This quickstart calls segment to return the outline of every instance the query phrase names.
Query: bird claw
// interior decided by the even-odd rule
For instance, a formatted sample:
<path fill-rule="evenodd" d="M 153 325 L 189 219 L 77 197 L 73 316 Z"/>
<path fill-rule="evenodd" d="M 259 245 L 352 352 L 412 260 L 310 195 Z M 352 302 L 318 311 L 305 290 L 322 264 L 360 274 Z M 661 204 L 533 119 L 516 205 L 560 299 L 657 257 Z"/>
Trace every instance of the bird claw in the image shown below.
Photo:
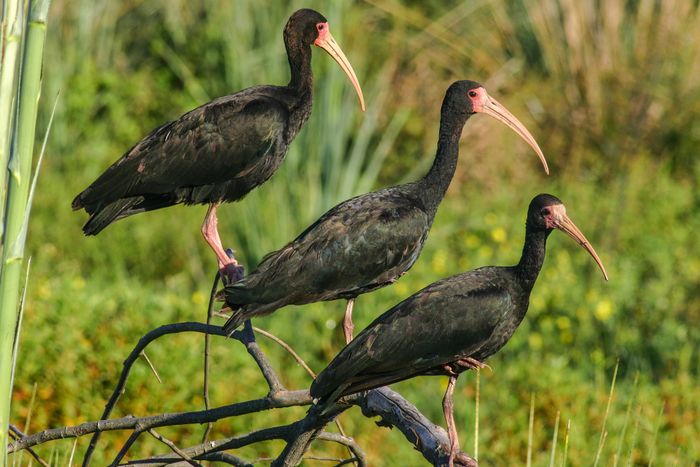
<path fill-rule="evenodd" d="M 220 266 L 219 272 L 224 285 L 228 285 L 236 282 L 240 280 L 244 277 L 244 267 L 239 265 L 236 261 Z"/>
<path fill-rule="evenodd" d="M 482 369 L 486 368 L 493 372 L 492 368 L 489 365 L 482 362 L 471 357 L 466 357 L 456 361 L 455 364 L 464 368 L 471 369 Z"/>
<path fill-rule="evenodd" d="M 219 263 L 219 272 L 224 285 L 228 285 L 243 279 L 244 275 L 244 267 L 237 262 L 234 256 L 234 251 L 228 247 L 225 251 L 228 259 L 225 263 L 220 258 Z"/>
<path fill-rule="evenodd" d="M 455 465 L 462 467 L 478 467 L 478 464 L 472 458 L 460 451 L 460 452 L 455 453 Z"/>
<path fill-rule="evenodd" d="M 492 368 L 489 365 L 479 361 L 471 357 L 466 357 L 454 361 L 448 364 L 443 365 L 443 369 L 447 376 L 457 376 L 463 371 L 471 369 L 481 369 L 486 368 L 493 372 Z"/>
<path fill-rule="evenodd" d="M 453 368 L 450 364 L 445 364 L 444 366 L 443 364 L 443 369 L 445 372 L 447 376 L 458 376 L 458 373 L 455 372 Z"/>

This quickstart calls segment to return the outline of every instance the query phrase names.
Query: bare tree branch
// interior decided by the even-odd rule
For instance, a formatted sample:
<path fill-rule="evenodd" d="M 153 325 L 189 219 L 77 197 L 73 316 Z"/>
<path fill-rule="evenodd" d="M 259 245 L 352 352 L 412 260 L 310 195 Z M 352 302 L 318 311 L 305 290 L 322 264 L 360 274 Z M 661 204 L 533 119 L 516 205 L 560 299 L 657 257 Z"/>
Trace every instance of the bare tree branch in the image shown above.
<path fill-rule="evenodd" d="M 18 427 L 12 424 L 9 424 L 9 433 L 16 439 L 20 439 L 26 436 Z M 50 467 L 48 463 L 41 458 L 35 451 L 30 448 L 26 449 L 30 455 L 41 465 L 45 467 Z"/>
<path fill-rule="evenodd" d="M 288 352 L 305 370 L 311 377 L 311 378 L 315 380 L 316 374 L 296 351 L 288 344 L 285 341 L 271 333 L 260 328 L 253 326 L 254 331 L 272 340 Z M 343 428 L 339 420 L 336 418 L 334 422 L 339 431 L 342 436 L 346 436 Z M 348 452 L 352 455 L 352 451 L 348 447 Z"/>
<path fill-rule="evenodd" d="M 223 330 L 217 326 L 206 325 L 201 323 L 190 322 L 188 323 L 177 323 L 169 325 L 164 325 L 149 332 L 142 337 L 124 362 L 123 369 L 118 382 L 112 394 L 105 407 L 101 420 L 108 419 L 119 398 L 123 394 L 130 370 L 144 348 L 154 340 L 165 335 L 183 332 L 199 332 L 214 335 L 224 335 Z M 94 434 L 91 439 L 83 461 L 83 466 L 87 467 L 89 464 L 99 438 L 101 430 L 93 431 Z"/>
<path fill-rule="evenodd" d="M 339 405 L 331 417 L 320 418 L 313 409 L 303 419 L 289 425 L 264 429 L 241 436 L 204 443 L 181 451 L 194 460 L 211 460 L 215 457 L 233 465 L 248 465 L 244 460 L 234 457 L 219 456 L 223 451 L 270 439 L 282 439 L 287 441 L 287 446 L 273 465 L 297 465 L 311 442 L 317 437 L 328 436 L 322 431 L 326 424 L 351 405 L 358 405 L 366 417 L 380 416 L 380 426 L 396 426 L 413 445 L 435 466 L 446 463 L 449 446 L 446 432 L 423 416 L 416 408 L 397 393 L 387 388 L 380 388 L 345 399 L 343 405 Z M 266 397 L 201 411 L 166 414 L 136 418 L 132 416 L 123 418 L 84 423 L 80 425 L 49 430 L 23 437 L 9 446 L 9 451 L 13 452 L 52 440 L 93 434 L 92 451 L 100 432 L 116 430 L 135 430 L 130 439 L 120 453 L 122 457 L 141 432 L 164 426 L 207 423 L 226 418 L 277 408 L 308 405 L 312 402 L 308 390 L 292 391 L 284 389 L 266 357 L 257 344 L 250 323 L 246 323 L 244 329 L 231 336 L 243 343 L 264 374 L 270 390 Z M 221 327 L 190 322 L 162 326 L 144 335 L 125 362 L 119 382 L 105 408 L 105 418 L 109 416 L 124 388 L 130 369 L 142 350 L 153 340 L 168 334 L 184 332 L 196 332 L 225 336 Z M 141 465 L 160 465 L 181 461 L 183 457 L 162 456 L 137 462 Z M 457 457 L 458 464 L 464 466 L 475 466 L 477 462 L 461 452 Z M 365 462 L 362 454 L 353 450 L 352 454 L 361 466 Z M 89 465 L 89 451 L 84 460 L 84 465 Z M 135 460 L 127 465 L 136 465 Z"/>
<path fill-rule="evenodd" d="M 88 422 L 78 425 L 47 430 L 23 437 L 8 446 L 8 451 L 13 452 L 54 440 L 83 436 L 99 432 L 119 430 L 133 430 L 139 427 L 145 429 L 179 425 L 200 424 L 227 418 L 278 408 L 308 405 L 313 401 L 307 390 L 299 390 L 297 391 L 284 391 L 261 398 L 228 405 L 208 410 L 176 413 L 169 413 L 138 418 L 131 416 L 121 418 Z"/>
<path fill-rule="evenodd" d="M 122 459 L 126 454 L 130 448 L 136 441 L 144 429 L 138 422 L 134 429 L 134 430 L 130 436 L 120 450 L 115 458 L 110 465 L 110 467 L 116 467 Z"/>
<path fill-rule="evenodd" d="M 394 427 L 398 428 L 410 443 L 430 462 L 434 465 L 442 465 L 447 463 L 450 445 L 447 433 L 442 427 L 433 423 L 426 417 L 413 405 L 396 392 L 387 387 L 382 387 L 361 394 L 358 404 L 366 417 L 380 417 L 379 426 Z M 477 461 L 461 452 L 456 457 L 457 464 L 470 467 L 478 467 Z"/>
<path fill-rule="evenodd" d="M 320 440 L 335 442 L 346 446 L 354 456 L 354 458 L 341 461 L 341 464 L 348 461 L 357 462 L 358 467 L 366 467 L 366 455 L 360 446 L 351 438 L 341 434 L 327 432 L 323 432 L 318 435 L 317 439 Z"/>
<path fill-rule="evenodd" d="M 236 331 L 231 337 L 238 339 L 245 345 L 248 352 L 257 364 L 267 383 L 271 392 L 277 392 L 284 389 L 276 373 L 257 343 L 255 337 L 250 320 L 246 320 L 242 331 Z"/>
<path fill-rule="evenodd" d="M 159 467 L 167 466 L 172 467 L 185 467 L 191 465 L 186 462 L 178 460 L 181 458 L 171 457 L 162 457 L 143 460 L 134 460 L 121 464 L 121 466 Z M 253 464 L 231 454 L 223 452 L 214 452 L 212 453 L 204 454 L 198 457 L 198 460 L 217 461 L 238 467 L 254 467 Z"/>

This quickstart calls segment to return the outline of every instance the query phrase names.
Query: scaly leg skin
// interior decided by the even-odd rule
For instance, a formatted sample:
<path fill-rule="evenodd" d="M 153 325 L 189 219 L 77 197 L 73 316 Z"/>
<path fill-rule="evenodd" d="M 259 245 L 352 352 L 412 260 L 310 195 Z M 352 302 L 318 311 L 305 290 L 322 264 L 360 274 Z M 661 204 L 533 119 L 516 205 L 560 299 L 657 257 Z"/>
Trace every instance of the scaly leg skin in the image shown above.
<path fill-rule="evenodd" d="M 448 435 L 450 443 L 450 451 L 448 461 L 448 467 L 454 467 L 454 462 L 456 454 L 460 451 L 458 436 L 454 416 L 453 395 L 457 379 L 457 376 L 450 376 L 447 389 L 443 399 L 443 410 L 448 429 Z"/>
<path fill-rule="evenodd" d="M 352 299 L 348 299 L 345 311 L 343 323 L 343 330 L 345 338 L 346 344 L 348 344 L 352 341 L 353 337 L 354 325 L 352 319 L 352 312 L 354 304 L 354 298 L 350 298 Z"/>
<path fill-rule="evenodd" d="M 213 250 L 217 257 L 220 274 L 225 285 L 234 282 L 239 273 L 237 268 L 238 264 L 236 260 L 228 255 L 224 249 L 221 242 L 217 227 L 218 222 L 216 213 L 219 203 L 212 203 L 209 207 L 201 229 L 202 234 L 204 238 Z"/>

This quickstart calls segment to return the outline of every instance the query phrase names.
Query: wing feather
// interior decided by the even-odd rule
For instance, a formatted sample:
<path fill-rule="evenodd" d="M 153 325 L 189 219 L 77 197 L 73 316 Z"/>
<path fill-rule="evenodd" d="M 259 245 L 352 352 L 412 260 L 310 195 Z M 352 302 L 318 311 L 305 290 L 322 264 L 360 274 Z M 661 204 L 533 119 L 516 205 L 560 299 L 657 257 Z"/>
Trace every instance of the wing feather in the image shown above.
<path fill-rule="evenodd" d="M 393 281 L 412 266 L 419 254 L 428 231 L 430 220 L 422 205 L 416 201 L 384 190 L 354 198 L 338 205 L 326 213 L 288 245 L 266 256 L 252 273 L 243 280 L 226 288 L 228 304 L 271 303 L 286 297 L 285 304 L 294 303 L 299 304 L 357 295 L 362 291 L 378 287 Z"/>
<path fill-rule="evenodd" d="M 327 396 L 343 385 L 342 395 L 399 381 L 428 372 L 459 358 L 471 355 L 484 345 L 493 332 L 502 314 L 513 306 L 508 289 L 491 281 L 491 276 L 480 269 L 448 278 L 434 283 L 398 304 L 379 317 L 346 346 L 318 376 L 312 385 L 311 394 L 316 398 Z"/>
<path fill-rule="evenodd" d="M 74 210 L 83 207 L 95 209 L 96 205 L 103 206 L 121 198 L 145 195 L 159 195 L 175 192 L 178 188 L 203 186 L 227 181 L 250 171 L 283 140 L 288 114 L 287 107 L 270 95 L 268 86 L 260 86 L 212 101 L 185 114 L 177 120 L 163 124 L 154 130 L 128 151 L 73 201 Z"/>

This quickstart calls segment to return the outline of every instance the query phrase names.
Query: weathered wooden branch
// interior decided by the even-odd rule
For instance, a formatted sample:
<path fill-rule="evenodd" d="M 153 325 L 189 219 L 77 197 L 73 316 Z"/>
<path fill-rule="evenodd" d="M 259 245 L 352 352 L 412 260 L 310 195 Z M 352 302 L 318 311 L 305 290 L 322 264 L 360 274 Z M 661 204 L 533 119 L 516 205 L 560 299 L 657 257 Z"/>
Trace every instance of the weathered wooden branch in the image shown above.
<path fill-rule="evenodd" d="M 324 432 L 324 427 L 336 416 L 353 405 L 359 406 L 365 416 L 381 418 L 377 425 L 398 428 L 410 443 L 433 465 L 446 465 L 449 442 L 445 430 L 431 422 L 399 394 L 387 388 L 380 388 L 346 398 L 329 416 L 321 417 L 312 408 L 303 419 L 288 425 L 269 428 L 230 438 L 211 441 L 187 448 L 177 448 L 179 452 L 146 460 L 132 461 L 126 465 L 191 465 L 196 460 L 218 460 L 231 465 L 250 465 L 247 461 L 222 451 L 272 439 L 283 439 L 288 444 L 272 465 L 298 465 L 313 439 L 350 440 L 345 436 Z M 257 364 L 267 383 L 269 391 L 266 397 L 205 410 L 140 417 L 129 416 L 117 419 L 108 419 L 124 389 L 131 368 L 145 347 L 156 338 L 175 333 L 197 332 L 215 336 L 224 336 L 223 328 L 196 322 L 188 322 L 165 325 L 153 330 L 142 337 L 126 360 L 117 385 L 105 408 L 102 420 L 49 430 L 22 437 L 9 445 L 9 452 L 14 452 L 53 440 L 94 434 L 82 465 L 88 466 L 101 431 L 132 430 L 132 435 L 119 452 L 112 465 L 117 465 L 141 433 L 151 431 L 157 427 L 209 423 L 226 418 L 284 407 L 311 405 L 312 400 L 307 390 L 292 391 L 284 388 L 269 361 L 256 342 L 252 326 L 248 321 L 243 329 L 233 334 L 232 338 L 244 344 L 248 352 Z M 357 445 L 342 441 L 350 450 L 357 465 L 365 465 L 364 455 Z M 461 452 L 457 457 L 458 466 L 477 466 L 476 461 Z"/>
<path fill-rule="evenodd" d="M 9 424 L 9 431 L 11 438 L 15 439 L 19 439 L 26 436 L 19 428 L 12 424 Z M 30 448 L 27 448 L 27 452 L 41 465 L 44 467 L 50 467 L 48 463 L 41 458 L 35 451 Z"/>

